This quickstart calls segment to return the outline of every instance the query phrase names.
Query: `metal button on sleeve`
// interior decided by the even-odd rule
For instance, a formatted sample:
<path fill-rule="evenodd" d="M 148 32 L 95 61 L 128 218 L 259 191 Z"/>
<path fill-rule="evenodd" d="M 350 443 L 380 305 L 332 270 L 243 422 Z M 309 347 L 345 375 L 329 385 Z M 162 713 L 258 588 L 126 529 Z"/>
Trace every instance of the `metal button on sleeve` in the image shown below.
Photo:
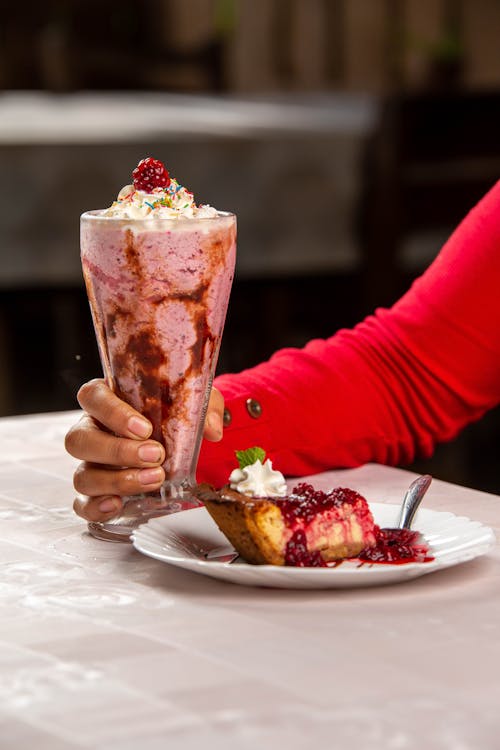
<path fill-rule="evenodd" d="M 256 419 L 260 417 L 262 413 L 262 408 L 259 402 L 249 397 L 246 401 L 246 407 L 249 414 L 252 418 Z"/>
<path fill-rule="evenodd" d="M 223 427 L 227 427 L 231 424 L 232 420 L 232 416 L 231 412 L 228 408 L 224 408 L 223 417 Z"/>

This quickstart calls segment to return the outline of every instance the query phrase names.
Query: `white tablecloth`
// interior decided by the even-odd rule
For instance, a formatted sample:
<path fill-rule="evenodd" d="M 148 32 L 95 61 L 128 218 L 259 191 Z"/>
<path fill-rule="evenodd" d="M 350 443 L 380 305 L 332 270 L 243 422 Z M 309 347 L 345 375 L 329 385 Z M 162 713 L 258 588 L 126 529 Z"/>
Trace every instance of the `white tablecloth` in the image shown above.
<path fill-rule="evenodd" d="M 0 750 L 53 750 L 87 748 L 94 750 L 235 749 L 356 747 L 365 750 L 497 750 L 500 736 L 500 548 L 486 557 L 409 582 L 388 587 L 338 591 L 302 591 L 249 588 L 215 581 L 142 556 L 130 546 L 100 542 L 88 536 L 84 523 L 73 515 L 71 477 L 75 462 L 63 452 L 63 434 L 76 417 L 74 413 L 0 419 Z M 318 475 L 313 481 L 319 488 L 339 484 L 354 486 L 372 501 L 398 502 L 413 475 L 401 470 L 369 465 L 359 469 Z M 424 502 L 427 507 L 468 515 L 500 531 L 500 498 L 435 480 Z"/>

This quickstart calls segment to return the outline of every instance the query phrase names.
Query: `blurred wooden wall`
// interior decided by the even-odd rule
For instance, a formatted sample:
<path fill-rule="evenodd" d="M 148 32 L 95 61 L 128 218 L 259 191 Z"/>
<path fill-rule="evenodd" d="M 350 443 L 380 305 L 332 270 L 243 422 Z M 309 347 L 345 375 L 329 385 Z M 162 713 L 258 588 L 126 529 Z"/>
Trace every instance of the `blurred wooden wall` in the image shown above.
<path fill-rule="evenodd" d="M 163 0 L 168 12 L 168 35 L 184 47 L 196 47 L 219 33 L 225 36 L 225 64 L 228 89 L 241 92 L 307 89 L 315 90 L 336 88 L 380 93 L 396 88 L 420 88 L 441 83 L 440 76 L 449 77 L 449 81 L 470 88 L 496 87 L 500 85 L 500 0 Z"/>
<path fill-rule="evenodd" d="M 333 90 L 362 91 L 377 94 L 395 90 L 444 87 L 489 88 L 500 86 L 500 0 L 140 0 L 122 0 L 119 4 L 111 0 L 46 0 L 27 15 L 24 6 L 12 4 L 3 9 L 0 39 L 0 86 L 9 89 L 41 88 L 56 91 L 87 89 L 136 89 L 196 92 L 225 90 L 236 93 Z"/>

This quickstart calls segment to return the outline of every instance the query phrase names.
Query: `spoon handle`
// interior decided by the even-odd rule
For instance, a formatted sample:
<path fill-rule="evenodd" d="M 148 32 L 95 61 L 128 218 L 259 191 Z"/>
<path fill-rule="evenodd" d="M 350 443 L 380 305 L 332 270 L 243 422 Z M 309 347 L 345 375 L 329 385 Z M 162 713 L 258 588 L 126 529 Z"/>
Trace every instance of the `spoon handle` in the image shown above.
<path fill-rule="evenodd" d="M 413 519 L 422 499 L 429 487 L 432 481 L 432 477 L 426 474 L 419 477 L 411 483 L 406 493 L 402 503 L 399 520 L 397 524 L 397 528 L 410 528 Z"/>

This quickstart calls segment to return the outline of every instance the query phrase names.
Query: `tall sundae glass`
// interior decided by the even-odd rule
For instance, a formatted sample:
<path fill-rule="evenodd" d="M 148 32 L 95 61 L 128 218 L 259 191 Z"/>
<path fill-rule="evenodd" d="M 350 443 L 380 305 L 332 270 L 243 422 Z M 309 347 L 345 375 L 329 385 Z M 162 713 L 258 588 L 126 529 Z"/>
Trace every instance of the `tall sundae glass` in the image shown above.
<path fill-rule="evenodd" d="M 81 218 L 81 252 L 82 266 L 101 360 L 106 381 L 115 393 L 149 419 L 153 426 L 152 437 L 163 444 L 166 454 L 164 467 L 166 478 L 160 491 L 125 497 L 121 517 L 103 523 L 89 522 L 89 530 L 95 537 L 126 542 L 135 527 L 152 517 L 199 505 L 192 493 L 206 410 L 223 330 L 234 270 L 236 249 L 236 217 L 232 214 L 194 204 L 193 195 L 171 178 L 161 162 L 150 158 L 141 161 L 133 173 L 134 185 L 123 187 L 111 208 L 85 212 Z"/>

